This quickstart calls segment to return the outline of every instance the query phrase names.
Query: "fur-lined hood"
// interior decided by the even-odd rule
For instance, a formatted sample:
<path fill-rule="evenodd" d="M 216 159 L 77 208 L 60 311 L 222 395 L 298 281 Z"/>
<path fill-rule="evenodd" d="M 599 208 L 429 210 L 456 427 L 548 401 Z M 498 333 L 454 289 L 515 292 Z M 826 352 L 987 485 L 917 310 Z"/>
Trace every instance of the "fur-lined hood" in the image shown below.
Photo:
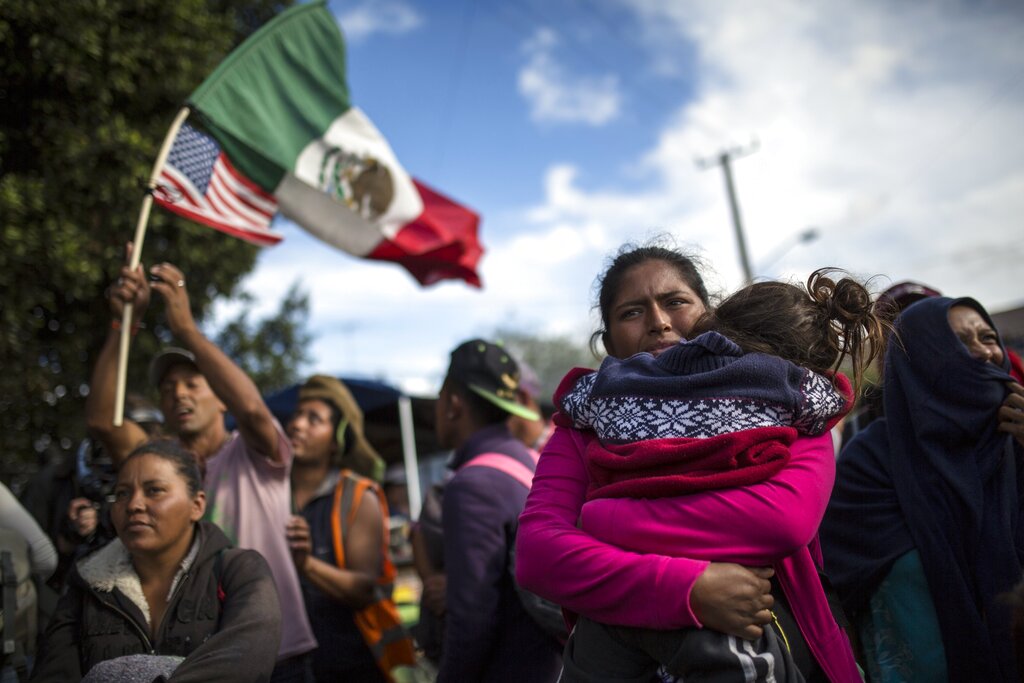
<path fill-rule="evenodd" d="M 131 555 L 118 537 L 105 546 L 79 560 L 76 566 L 77 574 L 86 586 L 95 592 L 110 594 L 116 589 L 139 609 L 149 627 L 151 618 L 149 608 L 141 586 L 141 581 L 131 561 Z M 220 530 L 208 522 L 201 522 L 196 525 L 196 531 L 190 548 L 174 577 L 168 597 L 173 594 L 179 582 L 196 563 L 204 560 L 229 544 L 227 539 Z"/>

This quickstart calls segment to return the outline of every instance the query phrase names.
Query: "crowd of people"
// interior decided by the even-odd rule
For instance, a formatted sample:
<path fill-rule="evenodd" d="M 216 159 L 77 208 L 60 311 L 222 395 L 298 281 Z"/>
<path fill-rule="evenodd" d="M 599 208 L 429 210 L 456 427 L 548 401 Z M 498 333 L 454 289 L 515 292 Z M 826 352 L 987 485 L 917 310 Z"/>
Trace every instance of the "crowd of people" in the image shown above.
<path fill-rule="evenodd" d="M 4 623 L 4 680 L 71 681 L 637 682 L 698 681 L 1024 681 L 1024 369 L 980 303 L 907 282 L 879 297 L 847 272 L 821 268 L 804 283 L 758 282 L 713 302 L 694 259 L 661 243 L 621 248 L 597 282 L 601 327 L 590 340 L 600 367 L 570 370 L 549 401 L 535 373 L 494 340 L 472 339 L 454 348 L 435 406 L 436 442 L 449 453 L 446 477 L 428 487 L 411 528 L 412 563 L 422 586 L 418 623 L 407 629 L 392 598 L 396 577 L 388 520 L 403 485 L 366 437 L 363 412 L 343 382 L 321 373 L 305 380 L 287 424 L 278 423 L 250 377 L 200 331 L 191 314 L 185 272 L 171 263 L 121 270 L 108 295 L 112 327 L 95 360 L 85 412 L 89 433 L 72 465 L 51 465 L 16 499 L 0 488 L 5 579 L 8 555 L 22 556 L 17 615 L 36 602 L 47 623 L 21 623 L 18 639 Z M 163 300 L 167 326 L 178 342 L 151 359 L 149 379 L 160 409 L 133 400 L 121 425 L 114 426 L 118 342 L 123 311 L 131 304 L 133 330 L 145 319 L 153 291 Z"/>

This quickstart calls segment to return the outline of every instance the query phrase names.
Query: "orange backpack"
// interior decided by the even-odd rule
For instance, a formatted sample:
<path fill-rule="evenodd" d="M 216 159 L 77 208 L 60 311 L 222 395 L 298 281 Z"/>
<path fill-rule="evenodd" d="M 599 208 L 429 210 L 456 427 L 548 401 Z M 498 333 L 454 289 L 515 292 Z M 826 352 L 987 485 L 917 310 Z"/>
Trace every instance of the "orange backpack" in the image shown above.
<path fill-rule="evenodd" d="M 386 523 L 383 528 L 382 556 L 383 562 L 382 572 L 375 589 L 376 601 L 367 607 L 355 612 L 355 623 L 385 676 L 393 682 L 392 670 L 400 666 L 416 666 L 416 657 L 412 639 L 402 624 L 397 608 L 391 596 L 397 571 L 390 557 L 388 530 Z M 346 568 L 343 539 L 353 522 L 363 495 L 368 489 L 378 497 L 384 519 L 389 518 L 386 500 L 382 490 L 374 481 L 355 475 L 350 470 L 342 470 L 334 493 L 331 517 L 333 543 L 336 561 L 340 568 Z"/>

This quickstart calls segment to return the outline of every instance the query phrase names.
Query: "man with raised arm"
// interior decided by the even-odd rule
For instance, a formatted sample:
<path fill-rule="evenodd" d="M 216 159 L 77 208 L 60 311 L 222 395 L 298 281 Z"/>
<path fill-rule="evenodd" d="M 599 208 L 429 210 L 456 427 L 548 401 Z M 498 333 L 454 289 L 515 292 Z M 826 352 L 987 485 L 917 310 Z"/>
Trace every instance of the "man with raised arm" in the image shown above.
<path fill-rule="evenodd" d="M 272 681 L 304 681 L 306 655 L 317 646 L 303 604 L 299 582 L 284 533 L 290 514 L 290 471 L 293 455 L 288 441 L 250 377 L 198 329 L 191 312 L 184 273 L 168 262 L 150 268 L 151 285 L 141 265 L 134 270 L 124 267 L 110 291 L 111 327 L 96 362 L 85 411 L 90 434 L 108 448 L 116 464 L 149 437 L 138 424 L 128 419 L 119 428 L 113 425 L 119 330 L 125 303 L 133 304 L 133 331 L 148 307 L 152 288 L 164 299 L 167 325 L 183 348 L 167 348 L 154 358 L 150 367 L 150 379 L 158 388 L 166 428 L 196 454 L 205 473 L 204 486 L 208 501 L 206 518 L 220 526 L 237 547 L 258 550 L 270 564 L 283 608 L 282 639 Z M 224 413 L 231 412 L 237 423 L 237 431 L 228 432 L 224 423 Z"/>

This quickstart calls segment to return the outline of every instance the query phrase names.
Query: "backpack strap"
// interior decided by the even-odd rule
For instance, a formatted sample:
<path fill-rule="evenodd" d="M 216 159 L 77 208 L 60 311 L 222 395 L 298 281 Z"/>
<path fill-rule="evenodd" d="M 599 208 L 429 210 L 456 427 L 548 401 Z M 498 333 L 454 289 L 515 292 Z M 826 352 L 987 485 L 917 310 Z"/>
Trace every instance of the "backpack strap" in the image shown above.
<path fill-rule="evenodd" d="M 377 496 L 383 519 L 388 519 L 388 510 L 386 498 L 379 486 L 369 479 L 357 476 L 348 470 L 343 470 L 340 474 L 334 493 L 331 516 L 332 538 L 336 562 L 339 568 L 346 569 L 344 540 L 353 524 L 364 494 L 369 490 Z M 382 524 L 382 541 L 383 561 L 382 574 L 378 583 L 389 590 L 393 583 L 397 573 L 388 551 L 389 543 L 389 532 L 386 524 Z"/>
<path fill-rule="evenodd" d="M 400 615 L 391 597 L 393 586 L 397 573 L 389 552 L 389 531 L 386 524 L 382 524 L 382 570 L 375 589 L 375 601 L 368 606 L 355 612 L 355 623 L 386 679 L 391 683 L 395 680 L 392 671 L 398 667 L 415 665 L 416 657 L 412 639 L 402 624 Z M 355 476 L 350 470 L 342 470 L 334 492 L 331 514 L 331 529 L 336 562 L 339 568 L 346 569 L 344 546 L 344 538 L 354 522 L 363 496 L 369 489 L 377 496 L 384 521 L 388 518 L 388 508 L 382 489 L 374 482 L 364 477 Z"/>
<path fill-rule="evenodd" d="M 492 452 L 475 456 L 458 469 L 462 469 L 469 467 L 488 467 L 505 473 L 523 485 L 529 490 L 532 486 L 534 471 L 510 455 L 496 452 Z M 530 448 L 530 454 L 535 465 L 540 456 Z"/>

